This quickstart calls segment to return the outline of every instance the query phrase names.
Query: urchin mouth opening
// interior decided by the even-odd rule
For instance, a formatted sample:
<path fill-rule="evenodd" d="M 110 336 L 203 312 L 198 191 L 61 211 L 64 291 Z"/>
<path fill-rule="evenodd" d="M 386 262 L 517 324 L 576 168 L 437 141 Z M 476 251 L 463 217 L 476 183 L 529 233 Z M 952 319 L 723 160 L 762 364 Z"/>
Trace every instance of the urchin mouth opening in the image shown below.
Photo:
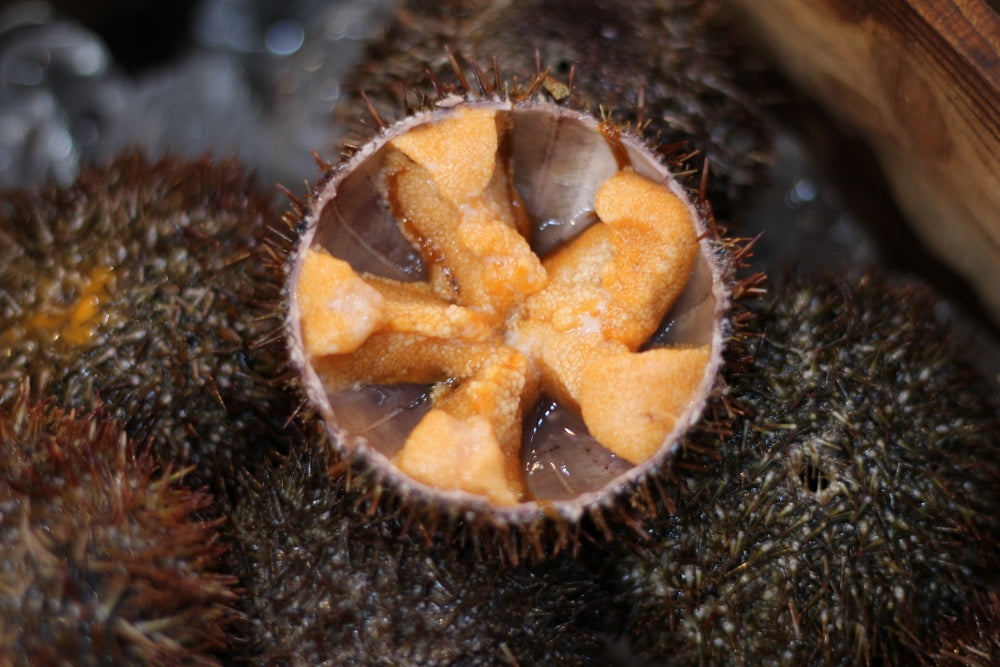
<path fill-rule="evenodd" d="M 573 502 L 599 495 L 668 457 L 684 431 L 699 417 L 721 359 L 724 289 L 703 222 L 662 163 L 637 140 L 588 115 L 546 103 L 492 102 L 464 104 L 407 118 L 369 143 L 314 193 L 290 274 L 288 336 L 309 398 L 340 446 L 371 453 L 372 464 L 432 490 L 483 497 L 496 506 Z"/>
<path fill-rule="evenodd" d="M 821 500 L 835 496 L 843 490 L 842 472 L 849 466 L 849 459 L 842 446 L 838 444 L 838 437 L 829 434 L 807 442 L 802 446 L 794 449 L 788 459 L 788 464 L 794 472 L 803 493 L 812 495 Z"/>

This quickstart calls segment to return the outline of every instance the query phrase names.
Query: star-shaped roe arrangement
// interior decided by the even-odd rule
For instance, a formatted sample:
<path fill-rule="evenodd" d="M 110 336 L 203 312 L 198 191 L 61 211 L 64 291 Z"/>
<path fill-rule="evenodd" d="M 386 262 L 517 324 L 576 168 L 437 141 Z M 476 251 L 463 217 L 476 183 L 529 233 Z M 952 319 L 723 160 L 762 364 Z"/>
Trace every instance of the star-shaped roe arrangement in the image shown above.
<path fill-rule="evenodd" d="M 301 314 L 302 339 L 307 357 L 330 393 L 361 385 L 409 383 L 432 385 L 432 406 L 412 430 L 393 461 L 404 474 L 435 489 L 466 491 L 503 506 L 530 500 L 521 465 L 522 419 L 543 393 L 580 414 L 591 435 L 614 454 L 636 464 L 658 452 L 702 381 L 709 358 L 709 345 L 643 348 L 686 286 L 700 248 L 690 208 L 666 186 L 643 177 L 627 167 L 604 181 L 593 200 L 597 221 L 561 247 L 539 259 L 529 242 L 531 223 L 515 188 L 509 160 L 504 158 L 510 121 L 494 109 L 457 106 L 447 118 L 415 127 L 389 141 L 390 152 L 383 172 L 385 197 L 405 237 L 420 251 L 428 269 L 426 281 L 404 282 L 354 270 L 349 263 L 318 248 L 306 249 L 295 288 Z"/>

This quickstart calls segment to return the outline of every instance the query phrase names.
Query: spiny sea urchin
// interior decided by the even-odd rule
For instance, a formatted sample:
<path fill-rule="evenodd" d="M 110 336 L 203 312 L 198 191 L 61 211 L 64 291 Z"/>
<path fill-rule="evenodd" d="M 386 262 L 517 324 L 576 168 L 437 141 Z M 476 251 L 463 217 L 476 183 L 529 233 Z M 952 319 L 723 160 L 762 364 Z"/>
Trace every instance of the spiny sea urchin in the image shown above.
<path fill-rule="evenodd" d="M 346 489 L 342 478 L 330 480 L 325 455 L 313 448 L 296 449 L 281 466 L 266 470 L 258 477 L 242 476 L 231 496 L 236 499 L 227 530 L 243 589 L 244 641 L 240 658 L 254 664 L 291 665 L 399 664 L 404 665 L 526 665 L 591 664 L 603 646 L 591 627 L 595 610 L 604 610 L 599 587 L 580 559 L 561 558 L 538 566 L 500 567 L 481 560 L 474 554 L 441 543 L 428 548 L 397 519 L 364 510 L 363 493 Z"/>
<path fill-rule="evenodd" d="M 503 98 L 478 69 L 476 93 L 458 70 L 459 87 L 439 90 L 439 102 L 388 127 L 337 167 L 329 166 L 305 201 L 298 202 L 289 219 L 299 235 L 289 263 L 286 332 L 293 364 L 344 468 L 360 473 L 376 504 L 388 498 L 431 534 L 473 532 L 481 545 L 506 557 L 537 556 L 575 544 L 584 522 L 603 532 L 607 520 L 638 522 L 649 503 L 644 481 L 670 458 L 684 430 L 697 420 L 712 390 L 729 326 L 726 316 L 734 283 L 726 242 L 717 238 L 704 202 L 692 203 L 661 160 L 625 128 L 537 97 L 546 75 L 538 74 L 528 89 Z"/>
<path fill-rule="evenodd" d="M 910 664 L 939 621 L 962 611 L 975 591 L 995 580 L 1000 551 L 1000 510 L 997 412 L 989 386 L 962 363 L 926 289 L 869 276 L 854 285 L 835 279 L 813 279 L 777 289 L 754 308 L 750 329 L 762 334 L 746 340 L 753 361 L 726 366 L 731 401 L 746 412 L 733 422 L 733 434 L 710 456 L 695 447 L 682 457 L 670 495 L 675 511 L 657 523 L 654 543 L 625 554 L 618 567 L 627 603 L 636 610 L 629 631 L 642 652 L 674 664 Z"/>
<path fill-rule="evenodd" d="M 0 415 L 0 663 L 7 665 L 216 665 L 213 654 L 226 646 L 228 623 L 234 619 L 234 577 L 221 573 L 219 558 L 225 549 L 218 540 L 218 523 L 197 518 L 212 503 L 212 497 L 181 486 L 181 471 L 159 471 L 149 453 L 137 453 L 133 444 L 105 412 L 62 412 L 48 404 L 32 402 L 24 390 Z"/>
<path fill-rule="evenodd" d="M 255 445 L 274 447 L 272 440 L 291 410 L 289 401 L 271 386 L 270 375 L 279 364 L 273 348 L 257 349 L 254 342 L 269 331 L 279 288 L 263 265 L 264 237 L 273 209 L 272 198 L 234 161 L 163 159 L 154 163 L 135 153 L 122 155 L 106 166 L 84 169 L 73 184 L 0 194 L 0 404 L 12 401 L 23 378 L 30 378 L 34 396 L 56 396 L 63 407 L 88 409 L 103 401 L 137 443 L 151 438 L 162 461 L 198 465 L 194 476 L 202 483 L 213 480 L 216 467 L 252 455 Z"/>

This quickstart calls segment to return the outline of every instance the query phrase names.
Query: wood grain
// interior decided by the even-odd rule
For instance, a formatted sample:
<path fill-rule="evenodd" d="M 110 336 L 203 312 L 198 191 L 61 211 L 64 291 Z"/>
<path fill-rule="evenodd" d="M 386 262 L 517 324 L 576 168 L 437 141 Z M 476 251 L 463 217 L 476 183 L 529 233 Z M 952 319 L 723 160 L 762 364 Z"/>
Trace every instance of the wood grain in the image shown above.
<path fill-rule="evenodd" d="M 993 318 L 1000 323 L 1000 17 L 982 0 L 768 0 L 728 0 L 750 32 L 793 80 L 861 134 L 879 157 L 897 202 L 923 241 L 974 287 Z"/>

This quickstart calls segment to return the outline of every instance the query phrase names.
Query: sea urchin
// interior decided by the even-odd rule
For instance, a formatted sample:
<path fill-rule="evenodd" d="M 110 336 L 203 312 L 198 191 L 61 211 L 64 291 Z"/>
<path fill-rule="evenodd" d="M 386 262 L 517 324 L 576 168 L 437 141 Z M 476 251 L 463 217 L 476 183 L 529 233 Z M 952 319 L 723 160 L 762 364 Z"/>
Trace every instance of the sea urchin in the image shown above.
<path fill-rule="evenodd" d="M 441 526 L 475 515 L 468 525 L 482 534 L 530 536 L 505 552 L 542 551 L 539 525 L 549 519 L 566 527 L 605 520 L 603 513 L 629 514 L 627 497 L 672 455 L 684 431 L 697 420 L 715 384 L 727 327 L 729 263 L 700 206 L 695 206 L 658 157 L 626 129 L 527 93 L 490 97 L 484 81 L 483 96 L 447 94 L 434 106 L 388 126 L 337 168 L 330 168 L 293 216 L 301 234 L 289 264 L 286 331 L 292 359 L 311 404 L 326 427 L 338 457 L 357 464 L 378 496 L 387 488 L 420 520 Z"/>
<path fill-rule="evenodd" d="M 29 400 L 25 390 L 0 416 L 0 608 L 0 663 L 31 665 L 77 664 L 216 665 L 213 654 L 226 646 L 226 627 L 234 617 L 234 577 L 221 573 L 220 557 L 224 551 L 217 534 L 218 521 L 198 518 L 212 503 L 212 496 L 182 487 L 182 471 L 160 470 L 149 453 L 138 453 L 115 422 L 102 411 L 87 413 L 67 412 Z"/>
<path fill-rule="evenodd" d="M 959 360 L 946 326 L 935 318 L 935 300 L 925 288 L 868 276 L 855 285 L 832 278 L 814 278 L 776 289 L 754 307 L 749 329 L 761 335 L 746 340 L 753 361 L 727 365 L 730 402 L 744 410 L 721 449 L 714 441 L 683 455 L 670 496 L 675 512 L 657 522 L 653 543 L 639 546 L 623 557 L 618 566 L 627 606 L 635 610 L 630 633 L 643 653 L 678 664 L 913 664 L 938 624 L 967 608 L 974 592 L 996 583 L 1000 536 L 1000 510 L 997 411 L 988 385 Z M 740 350 L 732 349 L 730 362 L 740 359 Z"/>

